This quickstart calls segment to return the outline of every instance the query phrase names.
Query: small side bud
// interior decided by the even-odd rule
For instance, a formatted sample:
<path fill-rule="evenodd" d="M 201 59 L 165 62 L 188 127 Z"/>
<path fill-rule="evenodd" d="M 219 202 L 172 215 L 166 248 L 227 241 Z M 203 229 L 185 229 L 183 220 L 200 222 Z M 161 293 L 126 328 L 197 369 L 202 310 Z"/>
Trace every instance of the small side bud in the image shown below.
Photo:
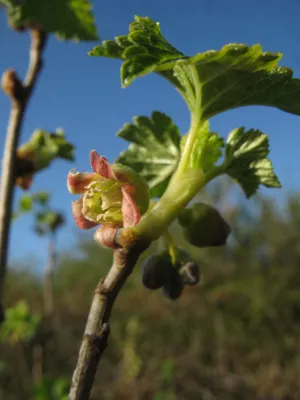
<path fill-rule="evenodd" d="M 116 242 L 116 238 L 118 230 L 118 227 L 112 224 L 105 224 L 101 226 L 100 226 L 95 233 L 94 236 L 95 241 L 101 245 L 102 246 L 107 248 L 111 248 L 115 249 L 120 247 Z"/>
<path fill-rule="evenodd" d="M 22 101 L 24 98 L 25 91 L 22 83 L 18 77 L 15 70 L 14 69 L 10 69 L 6 71 L 5 71 L 2 76 L 2 88 L 5 94 L 9 96 L 12 100 L 17 101 Z"/>
<path fill-rule="evenodd" d="M 172 268 L 172 271 L 170 275 L 168 280 L 165 283 L 162 290 L 164 295 L 171 300 L 175 301 L 176 300 L 180 297 L 183 291 L 184 287 L 183 279 L 176 269 Z"/>
<path fill-rule="evenodd" d="M 160 254 L 154 255 L 147 258 L 142 265 L 142 282 L 145 287 L 151 290 L 155 290 L 161 288 L 169 278 L 170 274 L 172 274 L 173 267 L 170 259 L 167 253 L 162 253 Z"/>

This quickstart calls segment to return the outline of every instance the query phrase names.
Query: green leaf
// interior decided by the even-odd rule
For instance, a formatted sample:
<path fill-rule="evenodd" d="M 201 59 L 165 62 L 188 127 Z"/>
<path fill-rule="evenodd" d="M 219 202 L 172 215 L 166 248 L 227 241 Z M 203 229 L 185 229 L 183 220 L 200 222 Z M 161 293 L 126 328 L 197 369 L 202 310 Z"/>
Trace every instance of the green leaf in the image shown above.
<path fill-rule="evenodd" d="M 280 188 L 281 186 L 280 182 L 275 174 L 270 160 L 266 158 L 269 153 L 269 145 L 268 136 L 260 131 L 252 129 L 247 131 L 242 127 L 234 130 L 230 133 L 227 140 L 225 164 L 227 174 L 237 181 L 241 186 L 246 194 L 247 198 L 251 197 L 257 190 L 260 184 L 267 187 Z"/>
<path fill-rule="evenodd" d="M 13 26 L 32 26 L 36 25 L 41 26 L 44 31 L 49 33 L 53 33 L 62 40 L 87 41 L 91 41 L 98 40 L 98 36 L 94 18 L 90 1 L 86 0 L 28 0 L 24 1 L 8 0 L 4 0 L 7 7 L 8 16 L 10 21 Z"/>
<path fill-rule="evenodd" d="M 74 161 L 74 146 L 69 142 L 65 139 L 65 137 L 61 130 L 55 133 L 50 133 L 43 130 L 36 130 L 33 134 L 31 138 L 24 144 L 18 148 L 18 155 L 21 157 L 27 158 L 34 163 L 35 171 L 38 171 L 45 168 L 49 166 L 52 161 L 56 158 L 61 158 L 70 161 Z"/>
<path fill-rule="evenodd" d="M 160 31 L 160 25 L 147 17 L 143 17 L 135 16 L 135 20 L 129 25 L 129 34 L 126 36 L 115 37 L 115 41 L 104 41 L 101 46 L 97 46 L 88 54 L 92 56 L 102 56 L 114 58 L 120 58 L 124 60 L 121 70 L 121 82 L 123 87 L 128 86 L 137 77 L 153 71 L 157 72 L 161 70 L 161 74 L 172 81 L 176 82 L 169 70 L 174 66 L 176 59 L 187 58 L 168 42 L 162 35 Z"/>
<path fill-rule="evenodd" d="M 33 387 L 32 393 L 33 395 L 33 400 L 68 400 L 68 395 L 70 384 L 66 379 L 43 378 L 43 379 L 38 381 Z"/>
<path fill-rule="evenodd" d="M 223 111 L 243 106 L 256 105 L 272 106 L 287 112 L 300 115 L 300 79 L 293 79 L 293 70 L 283 67 L 278 67 L 278 62 L 282 57 L 282 53 L 263 52 L 260 45 L 247 46 L 243 44 L 228 44 L 220 50 L 212 50 L 189 57 L 173 47 L 161 34 L 159 24 L 146 17 L 135 17 L 135 21 L 130 24 L 128 36 L 115 37 L 115 41 L 103 42 L 101 46 L 95 47 L 89 54 L 93 56 L 101 56 L 119 58 L 125 61 L 121 68 L 121 82 L 124 87 L 128 86 L 134 79 L 150 72 L 156 72 L 167 79 L 178 89 L 185 99 L 191 110 L 200 112 L 203 121 Z"/>
<path fill-rule="evenodd" d="M 197 136 L 194 142 L 193 148 L 190 155 L 188 167 L 193 168 L 201 168 L 205 172 L 211 169 L 221 156 L 222 154 L 222 147 L 224 146 L 224 142 L 222 138 L 216 133 L 209 131 L 209 123 L 210 122 L 206 121 L 197 132 Z M 182 137 L 180 145 L 182 152 L 188 135 Z"/>
<path fill-rule="evenodd" d="M 28 212 L 32 210 L 33 203 L 33 199 L 32 199 L 31 195 L 25 195 L 21 197 L 19 201 L 19 208 L 21 212 Z"/>
<path fill-rule="evenodd" d="M 39 315 L 31 313 L 28 305 L 25 301 L 21 300 L 12 307 L 6 310 L 6 314 L 5 321 L 1 324 L 0 329 L 0 340 L 9 342 L 13 344 L 20 341 L 28 341 L 34 336 L 36 332 L 41 319 Z"/>
<path fill-rule="evenodd" d="M 33 200 L 37 203 L 42 206 L 46 206 L 50 198 L 50 196 L 49 192 L 41 191 L 40 191 L 33 194 Z"/>
<path fill-rule="evenodd" d="M 119 156 L 117 162 L 128 165 L 146 179 L 150 188 L 151 197 L 160 197 L 166 189 L 170 178 L 176 167 L 179 160 L 180 154 L 179 143 L 180 145 L 180 135 L 177 127 L 168 116 L 162 113 L 155 111 L 150 118 L 143 116 L 133 118 L 133 124 L 125 124 L 123 128 L 118 132 L 118 136 L 131 143 L 128 149 Z"/>
<path fill-rule="evenodd" d="M 35 217 L 36 221 L 35 223 L 35 227 L 36 233 L 40 234 L 41 235 L 51 232 L 53 232 L 64 224 L 64 219 L 63 215 L 59 212 L 50 210 L 44 210 L 46 211 L 41 211 L 36 214 Z"/>

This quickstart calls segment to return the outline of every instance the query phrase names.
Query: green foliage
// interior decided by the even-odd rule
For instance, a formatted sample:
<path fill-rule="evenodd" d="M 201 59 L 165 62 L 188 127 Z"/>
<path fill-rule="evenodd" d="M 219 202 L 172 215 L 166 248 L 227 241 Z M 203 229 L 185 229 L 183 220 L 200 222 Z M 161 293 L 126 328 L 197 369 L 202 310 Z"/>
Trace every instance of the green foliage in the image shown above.
<path fill-rule="evenodd" d="M 137 318 L 131 317 L 128 322 L 126 326 L 126 336 L 124 342 L 124 351 L 122 361 L 122 367 L 124 380 L 129 382 L 136 378 L 140 372 L 142 367 L 142 361 L 137 353 L 136 348 L 137 336 L 139 332 L 139 322 Z"/>
<path fill-rule="evenodd" d="M 34 193 L 32 196 L 34 201 L 40 205 L 42 206 L 46 206 L 48 203 L 50 199 L 50 194 L 48 192 L 42 191 L 41 191 Z"/>
<path fill-rule="evenodd" d="M 34 164 L 35 172 L 39 171 L 49 166 L 57 157 L 69 161 L 74 161 L 74 145 L 67 141 L 62 130 L 58 129 L 55 133 L 50 133 L 43 130 L 36 130 L 28 141 L 18 148 L 17 153 L 20 158 L 25 158 L 29 160 Z"/>
<path fill-rule="evenodd" d="M 196 138 L 193 144 L 193 147 L 189 157 L 189 161 L 188 168 L 201 168 L 205 172 L 209 171 L 214 165 L 218 161 L 222 154 L 222 147 L 224 146 L 224 142 L 222 138 L 216 133 L 209 131 L 209 122 L 207 121 L 202 124 L 200 129 L 198 129 Z M 183 151 L 188 135 L 182 137 L 180 145 L 181 147 L 181 151 Z"/>
<path fill-rule="evenodd" d="M 13 219 L 15 219 L 25 213 L 32 212 L 34 219 L 34 228 L 36 233 L 40 235 L 44 235 L 56 232 L 64 223 L 64 217 L 62 213 L 54 210 L 50 208 L 49 204 L 50 198 L 50 194 L 44 191 L 40 191 L 31 194 L 22 196 L 19 200 L 19 204 L 18 209 L 14 212 Z"/>
<path fill-rule="evenodd" d="M 20 27 L 25 26 L 25 27 L 38 26 L 42 28 L 45 32 L 54 33 L 59 38 L 65 40 L 69 39 L 77 41 L 91 41 L 98 40 L 98 36 L 90 1 L 86 0 L 27 0 L 23 1 L 9 0 L 4 0 L 3 3 L 7 6 L 8 16 L 12 26 Z"/>
<path fill-rule="evenodd" d="M 283 55 L 279 53 L 263 52 L 260 45 L 247 46 L 243 44 L 228 44 L 218 51 L 212 50 L 189 57 L 174 48 L 161 34 L 159 24 L 149 18 L 136 16 L 135 21 L 130 24 L 128 35 L 116 37 L 114 41 L 106 41 L 101 45 L 94 48 L 89 54 L 93 56 L 101 56 L 119 58 L 124 60 L 121 70 L 121 82 L 124 87 L 129 85 L 136 78 L 155 71 L 170 81 L 181 92 L 191 109 L 200 113 L 204 120 L 224 111 L 241 106 L 258 105 L 272 106 L 294 114 L 300 115 L 300 79 L 293 79 L 293 70 L 283 67 L 278 67 L 278 62 Z"/>
<path fill-rule="evenodd" d="M 68 400 L 68 394 L 70 385 L 68 381 L 64 379 L 57 379 L 45 378 L 36 384 L 33 390 L 33 400 Z"/>
<path fill-rule="evenodd" d="M 180 154 L 179 146 L 180 140 L 180 135 L 177 127 L 168 116 L 162 113 L 154 111 L 150 118 L 142 116 L 133 118 L 134 124 L 127 124 L 118 132 L 118 136 L 121 137 L 131 143 L 128 149 L 119 156 L 117 162 L 127 165 L 131 167 L 147 180 L 151 193 L 151 197 L 160 197 L 168 185 L 169 180 L 177 165 Z"/>
<path fill-rule="evenodd" d="M 33 200 L 32 196 L 28 195 L 24 195 L 20 198 L 19 202 L 19 206 L 20 212 L 30 212 L 32 209 L 33 204 Z"/>
<path fill-rule="evenodd" d="M 12 344 L 23 341 L 27 341 L 31 339 L 35 334 L 41 319 L 39 315 L 30 312 L 28 304 L 23 300 L 21 300 L 12 307 L 6 310 L 6 314 L 5 321 L 1 324 L 0 329 L 0 340 L 5 342 L 6 341 Z"/>
<path fill-rule="evenodd" d="M 161 384 L 164 388 L 164 386 L 171 386 L 174 378 L 175 365 L 173 360 L 171 359 L 164 359 L 161 366 L 160 373 Z M 157 392 L 153 398 L 153 400 L 175 400 L 176 396 L 172 388 L 170 388 Z"/>
<path fill-rule="evenodd" d="M 43 211 L 37 212 L 35 216 L 35 230 L 39 235 L 43 235 L 54 232 L 60 227 L 64 224 L 64 218 L 62 213 L 56 211 L 50 210 L 45 210 Z"/>
<path fill-rule="evenodd" d="M 234 130 L 229 134 L 226 145 L 226 159 L 225 157 L 226 172 L 240 184 L 248 198 L 254 194 L 260 184 L 268 187 L 277 188 L 281 187 L 280 183 L 277 177 L 274 173 L 270 159 L 266 158 L 269 153 L 269 147 L 268 136 L 260 131 L 251 129 L 247 131 L 243 128 L 239 128 Z"/>
<path fill-rule="evenodd" d="M 298 400 L 300 389 L 299 363 L 300 307 L 299 285 L 300 281 L 299 220 L 300 210 L 299 193 L 296 193 L 277 209 L 271 200 L 256 196 L 256 202 L 231 203 L 228 199 L 237 198 L 231 190 L 223 192 L 222 214 L 233 228 L 233 237 L 230 245 L 224 248 L 200 250 L 184 244 L 180 231 L 176 225 L 170 228 L 177 245 L 190 252 L 195 259 L 201 262 L 203 278 L 199 286 L 186 287 L 177 302 L 167 301 L 159 291 L 150 293 L 142 287 L 140 267 L 143 259 L 154 252 L 161 251 L 161 243 L 155 243 L 146 253 L 126 284 L 115 309 L 111 324 L 110 346 L 105 350 L 103 362 L 105 367 L 97 377 L 93 391 L 93 398 L 107 400 L 124 398 L 144 400 L 157 398 L 165 400 L 169 398 L 199 400 L 206 394 L 208 399 L 229 400 Z M 53 277 L 57 322 L 55 326 L 55 346 L 52 341 L 43 343 L 45 359 L 45 377 L 71 377 L 96 281 L 107 272 L 112 260 L 112 252 L 104 250 L 91 241 L 84 233 L 59 259 Z M 31 308 L 37 310 L 42 307 L 41 300 L 42 285 L 35 274 L 11 268 L 7 282 L 6 304 L 11 306 L 20 298 L 28 299 Z M 0 386 L 5 400 L 27 399 L 21 384 L 22 373 L 14 364 L 19 362 L 17 348 L 1 343 L 0 360 L 6 361 L 6 368 L 0 375 Z M 127 352 L 127 362 L 123 363 L 125 351 L 124 343 L 133 343 L 133 353 Z M 28 360 L 34 343 L 28 342 L 26 346 Z M 248 236 L 247 243 L 242 242 L 241 227 Z M 141 368 L 137 370 L 133 361 L 136 355 L 139 359 Z M 132 324 L 133 310 L 138 329 Z M 264 256 L 260 255 L 263 242 Z M 133 376 L 129 377 L 131 364 Z M 210 200 L 215 203 L 218 195 Z"/>

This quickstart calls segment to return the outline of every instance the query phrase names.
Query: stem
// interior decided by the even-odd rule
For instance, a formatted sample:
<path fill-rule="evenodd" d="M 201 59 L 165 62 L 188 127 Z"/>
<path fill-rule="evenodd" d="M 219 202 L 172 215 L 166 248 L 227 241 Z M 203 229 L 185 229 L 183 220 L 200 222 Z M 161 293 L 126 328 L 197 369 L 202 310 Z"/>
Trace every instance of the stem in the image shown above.
<path fill-rule="evenodd" d="M 43 346 L 39 344 L 37 344 L 33 347 L 32 354 L 32 378 L 34 383 L 37 384 L 43 379 L 43 367 L 44 355 Z"/>
<path fill-rule="evenodd" d="M 185 171 L 189 163 L 190 155 L 192 152 L 194 143 L 196 139 L 198 131 L 201 127 L 202 123 L 201 117 L 202 118 L 201 108 L 202 100 L 202 90 L 201 85 L 199 81 L 197 70 L 195 66 L 191 64 L 190 69 L 191 75 L 193 78 L 195 90 L 195 100 L 193 108 L 191 111 L 191 123 L 190 128 L 184 148 L 181 157 L 178 167 L 171 180 L 170 185 L 179 178 L 181 174 Z"/>
<path fill-rule="evenodd" d="M 16 363 L 21 379 L 23 387 L 25 393 L 28 394 L 28 390 L 30 387 L 32 383 L 32 378 L 31 371 L 30 371 L 24 348 L 21 342 L 17 341 L 14 346 L 17 353 Z"/>
<path fill-rule="evenodd" d="M 172 236 L 169 232 L 170 231 L 165 231 L 163 235 L 164 238 L 166 242 L 168 249 L 172 262 L 173 265 L 175 265 L 176 259 L 177 247 L 175 242 Z"/>
<path fill-rule="evenodd" d="M 54 302 L 53 287 L 52 280 L 53 272 L 55 265 L 55 235 L 56 234 L 52 233 L 49 240 L 48 251 L 48 258 L 44 273 L 43 280 L 43 286 L 44 308 L 44 312 L 45 316 L 49 316 L 53 315 L 54 309 Z"/>
<path fill-rule="evenodd" d="M 100 279 L 94 294 L 86 326 L 80 350 L 76 368 L 73 375 L 72 384 L 69 395 L 69 400 L 89 400 L 91 389 L 94 381 L 97 368 L 99 362 L 107 345 L 108 336 L 110 331 L 109 326 L 109 320 L 113 305 L 119 292 L 132 271 L 141 253 L 149 246 L 149 242 L 139 242 L 129 249 L 122 248 L 114 251 L 114 257 L 112 266 L 108 274 L 104 280 Z"/>
<path fill-rule="evenodd" d="M 23 84 L 16 85 L 16 80 L 11 79 L 7 83 L 8 89 L 3 88 L 9 96 L 11 100 L 11 109 L 8 126 L 3 158 L 1 182 L 0 199 L 0 324 L 1 322 L 1 315 L 4 320 L 4 313 L 2 304 L 3 300 L 4 281 L 6 273 L 8 252 L 8 246 L 12 209 L 15 180 L 16 153 L 25 112 L 33 90 L 42 67 L 42 53 L 45 46 L 47 35 L 39 30 L 31 30 L 31 40 L 30 57 L 28 70 Z M 10 85 L 19 87 L 14 90 L 9 88 Z"/>

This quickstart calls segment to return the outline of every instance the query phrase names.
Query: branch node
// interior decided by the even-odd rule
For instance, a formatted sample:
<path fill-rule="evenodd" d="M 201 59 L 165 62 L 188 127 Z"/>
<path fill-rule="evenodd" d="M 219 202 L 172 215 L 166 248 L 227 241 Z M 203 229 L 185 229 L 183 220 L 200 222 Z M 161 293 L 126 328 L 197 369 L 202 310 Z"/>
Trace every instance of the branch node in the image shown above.
<path fill-rule="evenodd" d="M 13 102 L 22 103 L 24 100 L 25 96 L 25 92 L 24 87 L 15 70 L 13 69 L 8 69 L 3 73 L 1 82 L 2 88 L 5 94 L 9 97 L 10 97 Z"/>
<path fill-rule="evenodd" d="M 96 351 L 101 355 L 103 351 L 107 345 L 107 341 L 110 333 L 110 328 L 108 323 L 103 323 L 100 329 L 99 335 L 85 334 L 85 336 L 91 345 L 94 349 Z"/>

